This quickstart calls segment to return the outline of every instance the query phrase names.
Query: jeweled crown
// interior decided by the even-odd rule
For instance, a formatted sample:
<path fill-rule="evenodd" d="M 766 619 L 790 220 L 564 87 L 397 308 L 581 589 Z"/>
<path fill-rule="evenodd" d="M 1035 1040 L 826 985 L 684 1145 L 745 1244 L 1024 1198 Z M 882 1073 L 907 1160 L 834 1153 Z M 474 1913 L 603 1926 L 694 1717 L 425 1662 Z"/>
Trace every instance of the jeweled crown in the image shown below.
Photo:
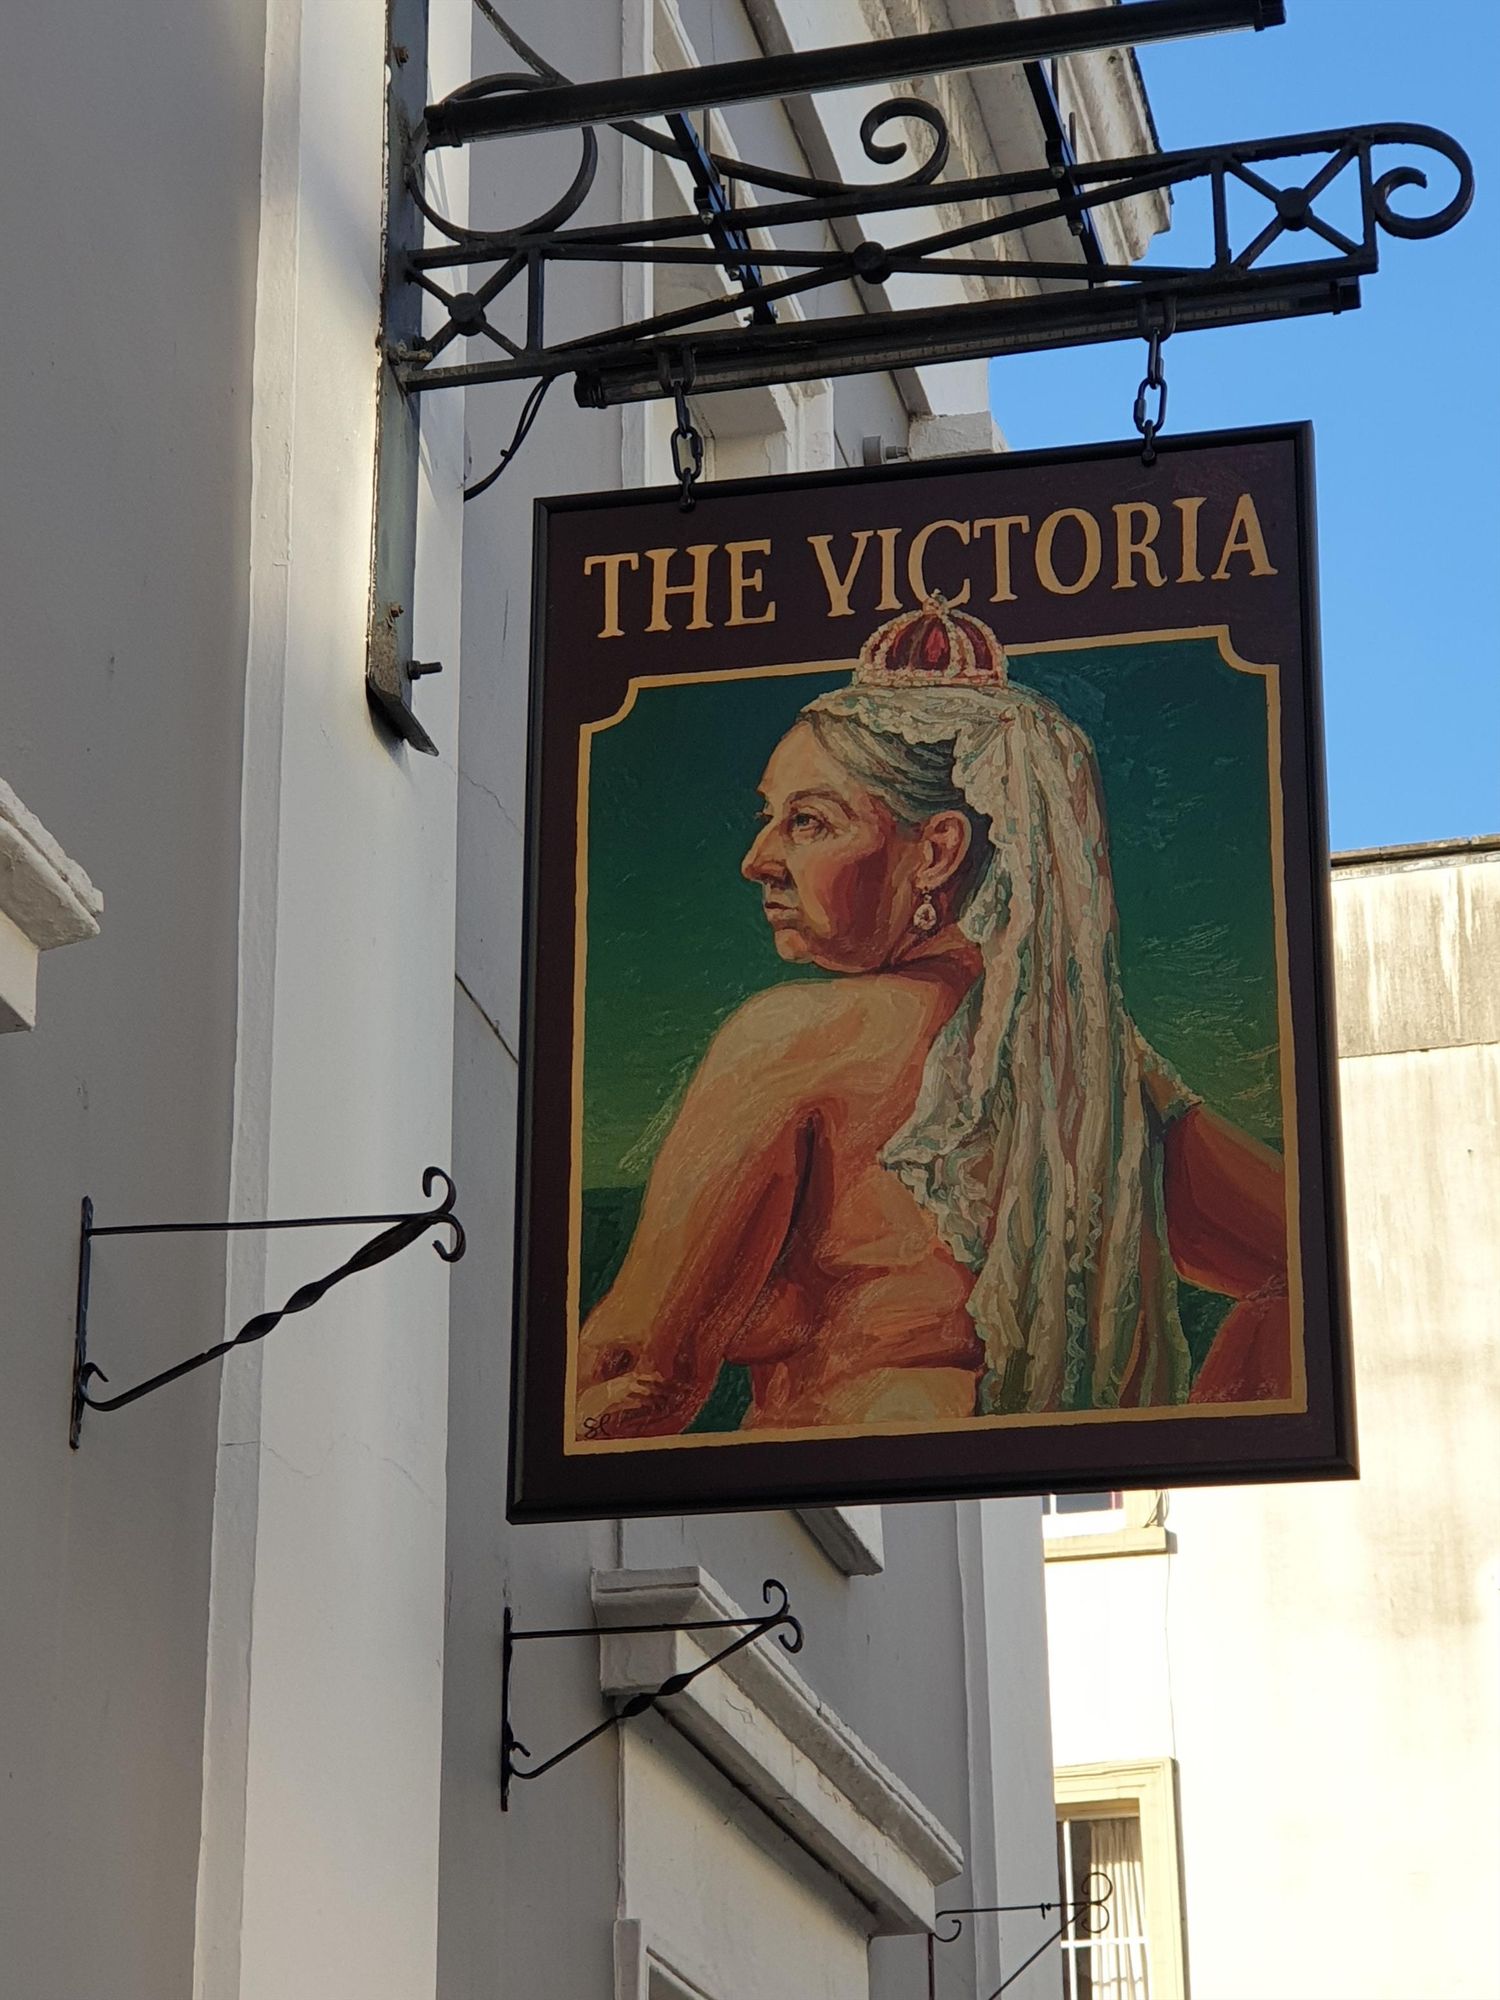
<path fill-rule="evenodd" d="M 872 633 L 861 648 L 853 681 L 858 685 L 910 689 L 950 686 L 997 687 L 1007 684 L 1006 655 L 996 635 L 983 621 L 949 605 L 941 592 L 929 595 L 916 610 L 901 613 Z"/>

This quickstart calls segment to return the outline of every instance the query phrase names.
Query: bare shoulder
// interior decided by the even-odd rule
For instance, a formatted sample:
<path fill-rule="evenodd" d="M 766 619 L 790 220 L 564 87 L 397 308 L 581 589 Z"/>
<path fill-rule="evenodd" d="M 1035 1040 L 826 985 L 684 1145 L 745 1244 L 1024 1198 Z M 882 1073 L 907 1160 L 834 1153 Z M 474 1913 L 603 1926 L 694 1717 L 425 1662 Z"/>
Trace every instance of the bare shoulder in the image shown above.
<path fill-rule="evenodd" d="M 714 1039 L 704 1066 L 728 1069 L 753 1068 L 762 1083 L 780 1080 L 792 1087 L 832 1077 L 846 1064 L 862 1065 L 868 1061 L 872 1033 L 884 1041 L 918 1019 L 924 1007 L 923 997 L 905 991 L 905 982 L 877 975 L 854 975 L 831 980 L 788 981 L 754 996 L 725 1021 Z"/>
<path fill-rule="evenodd" d="M 804 980 L 783 982 L 751 997 L 721 1025 L 710 1048 L 709 1060 L 736 1064 L 745 1060 L 778 1063 L 826 1055 L 836 1047 L 855 1014 L 857 1002 L 849 990 L 861 980 Z"/>

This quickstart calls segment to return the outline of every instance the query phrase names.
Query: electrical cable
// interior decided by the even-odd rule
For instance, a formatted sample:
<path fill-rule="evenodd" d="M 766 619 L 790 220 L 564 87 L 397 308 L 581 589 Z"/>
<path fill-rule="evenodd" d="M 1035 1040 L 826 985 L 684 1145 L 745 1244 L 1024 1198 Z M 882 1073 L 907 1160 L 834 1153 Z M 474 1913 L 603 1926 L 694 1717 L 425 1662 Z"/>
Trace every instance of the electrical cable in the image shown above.
<path fill-rule="evenodd" d="M 534 384 L 524 403 L 510 442 L 491 471 L 481 480 L 463 488 L 463 499 L 465 503 L 478 497 L 490 488 L 501 475 L 526 440 L 538 414 L 547 393 L 556 377 L 544 377 Z"/>

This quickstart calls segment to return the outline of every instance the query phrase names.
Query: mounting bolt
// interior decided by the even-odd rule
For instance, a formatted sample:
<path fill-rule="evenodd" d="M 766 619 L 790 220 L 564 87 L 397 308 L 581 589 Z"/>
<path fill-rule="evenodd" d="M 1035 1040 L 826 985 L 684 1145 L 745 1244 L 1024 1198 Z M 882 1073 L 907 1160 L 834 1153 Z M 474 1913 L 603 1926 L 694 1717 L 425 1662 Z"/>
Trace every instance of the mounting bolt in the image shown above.
<path fill-rule="evenodd" d="M 392 58 L 397 66 L 404 67 L 410 59 L 410 51 L 406 44 L 396 43 L 392 45 L 391 53 Z"/>
<path fill-rule="evenodd" d="M 388 623 L 394 626 L 404 614 L 405 608 L 401 603 L 394 601 L 388 601 L 384 609 L 384 615 Z"/>

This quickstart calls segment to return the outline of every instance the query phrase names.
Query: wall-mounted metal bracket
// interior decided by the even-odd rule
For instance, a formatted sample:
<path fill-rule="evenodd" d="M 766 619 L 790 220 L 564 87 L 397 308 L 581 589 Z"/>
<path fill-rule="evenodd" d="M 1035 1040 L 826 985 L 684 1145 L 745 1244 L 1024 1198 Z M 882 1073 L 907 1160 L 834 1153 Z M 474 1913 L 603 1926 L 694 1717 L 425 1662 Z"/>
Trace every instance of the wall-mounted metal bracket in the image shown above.
<path fill-rule="evenodd" d="M 1407 238 L 1433 236 L 1457 223 L 1472 202 L 1473 170 L 1461 146 L 1436 129 L 1411 123 L 1332 130 L 1101 161 L 1079 161 L 1067 138 L 1043 58 L 1235 27 L 1275 26 L 1285 15 L 1280 0 L 1128 0 L 987 26 L 589 84 L 570 84 L 551 68 L 481 77 L 425 111 L 409 136 L 406 193 L 439 239 L 409 254 L 393 282 L 438 303 L 442 323 L 392 354 L 393 372 L 408 396 L 436 388 L 573 376 L 578 403 L 598 408 L 668 395 L 666 363 L 690 349 L 698 394 L 1137 336 L 1143 312 L 1172 312 L 1178 330 L 1349 310 L 1359 305 L 1359 279 L 1378 269 L 1380 233 Z M 908 156 L 908 143 L 879 138 L 898 119 L 921 127 L 927 156 L 895 179 L 855 183 L 788 174 L 707 149 L 683 110 L 1005 62 L 1025 64 L 1048 164 L 1025 172 L 942 180 L 951 145 L 941 111 L 926 99 L 895 98 L 866 114 L 859 131 L 866 157 L 886 167 Z M 436 148 L 563 128 L 579 132 L 583 149 L 571 183 L 547 212 L 511 228 L 462 226 L 442 214 L 426 185 L 425 161 Z M 578 261 L 719 269 L 727 288 L 675 310 L 561 339 L 546 331 L 548 266 Z M 695 214 L 576 225 L 596 172 L 598 122 L 684 165 L 695 191 Z M 1108 263 L 1094 221 L 1108 206 L 1190 186 L 1208 192 L 1213 250 L 1199 264 Z M 1028 291 L 961 303 L 886 309 L 866 291 L 867 312 L 775 320 L 776 303 L 842 285 L 882 286 L 894 276 L 1023 281 Z M 1377 169 L 1374 152 L 1388 146 L 1432 151 L 1454 167 L 1458 187 L 1434 214 L 1409 215 L 1391 205 L 1396 190 L 1427 185 L 1425 171 L 1407 163 Z M 1074 253 L 1049 259 L 1031 254 L 1026 233 L 1061 224 L 1074 234 Z M 870 219 L 926 212 L 921 233 L 892 243 L 873 239 Z M 1357 180 L 1358 233 L 1331 190 Z M 839 232 L 834 248 L 809 245 L 809 224 Z M 782 198 L 730 200 L 726 186 Z M 1295 237 L 1312 250 L 1279 262 Z M 1318 209 L 1327 194 L 1346 228 Z M 665 132 L 640 120 L 665 115 Z M 1255 213 L 1231 214 L 1231 197 Z"/>
<path fill-rule="evenodd" d="M 427 0 L 388 0 L 386 179 L 383 230 L 384 282 L 379 344 L 372 575 L 366 638 L 366 694 L 371 713 L 398 739 L 421 754 L 437 754 L 437 745 L 412 710 L 413 681 L 441 670 L 440 663 L 415 661 L 412 628 L 420 457 L 420 410 L 399 376 L 399 359 L 420 349 L 423 294 L 410 279 L 408 259 L 423 246 L 423 221 L 405 186 L 406 167 L 423 117 L 427 84 Z"/>
<path fill-rule="evenodd" d="M 599 1737 L 652 1707 L 659 1701 L 681 1692 L 697 1678 L 773 1631 L 786 1651 L 797 1654 L 803 1645 L 803 1627 L 790 1608 L 788 1591 L 774 1578 L 765 1581 L 762 1595 L 772 1609 L 758 1618 L 719 1619 L 682 1622 L 553 1628 L 517 1629 L 509 1606 L 503 1613 L 500 1784 L 502 1810 L 508 1810 L 512 1782 L 538 1779 Z M 740 1634 L 734 1641 L 689 1670 L 671 1676 L 656 1689 L 631 1695 L 597 1724 L 539 1763 L 523 1768 L 515 1762 L 518 1756 L 530 1759 L 531 1753 L 515 1734 L 511 1720 L 511 1688 L 515 1647 L 522 1642 L 703 1631 L 736 1630 Z"/>
<path fill-rule="evenodd" d="M 475 78 L 439 102 L 425 102 L 426 0 L 388 0 L 392 48 L 375 555 L 366 679 L 371 708 L 412 747 L 435 749 L 411 708 L 411 638 L 420 395 L 433 389 L 515 381 L 533 385 L 502 467 L 516 452 L 550 383 L 571 375 L 578 404 L 598 408 L 665 397 L 688 366 L 697 395 L 1139 337 L 1144 318 L 1182 331 L 1356 309 L 1361 279 L 1379 269 L 1379 237 L 1433 237 L 1458 223 L 1473 201 L 1473 167 L 1454 139 L 1424 124 L 1371 125 L 1089 162 L 1075 157 L 1045 65 L 1050 59 L 1237 28 L 1260 30 L 1284 22 L 1284 0 L 1122 0 L 960 29 L 574 84 L 484 8 L 528 68 Z M 869 109 L 858 128 L 864 156 L 883 169 L 916 159 L 890 179 L 855 182 L 789 173 L 713 151 L 691 120 L 723 107 L 1005 64 L 1024 65 L 1047 164 L 1029 171 L 944 180 L 952 146 L 941 110 L 925 97 L 894 97 Z M 427 164 L 436 149 L 549 130 L 577 132 L 580 150 L 571 180 L 545 212 L 512 226 L 475 226 L 444 215 Z M 673 310 L 562 336 L 548 326 L 548 267 L 581 262 L 718 271 L 724 286 Z M 692 190 L 693 214 L 576 223 L 598 173 L 598 124 L 680 165 Z M 1197 263 L 1109 263 L 1095 223 L 1109 206 L 1191 189 L 1206 197 L 1212 247 Z M 1455 171 L 1456 189 L 1427 215 L 1402 212 L 1392 195 L 1429 184 L 1422 166 L 1375 163 L 1388 147 L 1434 153 Z M 780 301 L 815 300 L 830 287 L 854 288 L 867 311 L 777 317 Z M 941 280 L 949 302 L 891 308 L 880 293 L 893 277 Z M 999 282 L 1005 295 L 950 301 L 955 279 Z"/>
<path fill-rule="evenodd" d="M 1099 1921 L 1084 1919 L 1086 1935 L 1098 1935 L 1108 1914 L 1107 1907 L 1114 1885 L 1102 1871 L 1092 1870 L 1084 1879 L 1084 1887 L 1094 1888 L 1092 1894 L 1067 1901 L 1045 1901 L 1021 1904 L 946 1908 L 935 1912 L 934 1927 L 927 1938 L 928 2000 L 937 2000 L 935 1945 L 956 1942 L 962 1933 L 966 1916 L 1035 1913 L 1045 1918 L 1059 1912 L 1063 1920 L 1049 1936 L 987 1996 L 987 2000 L 1000 2000 L 1000 1996 L 1045 1952 L 1062 1938 L 1070 1923 L 1078 1928 L 1082 1911 L 1099 1912 Z M 952 1926 L 945 1932 L 939 1931 L 937 1925 Z"/>
<path fill-rule="evenodd" d="M 436 1241 L 432 1247 L 446 1263 L 457 1262 L 467 1248 L 464 1229 L 454 1212 L 456 1185 L 445 1171 L 432 1166 L 423 1173 L 423 1193 L 430 1197 L 437 1182 L 444 1186 L 443 1198 L 432 1209 L 391 1214 L 322 1216 L 252 1221 L 95 1225 L 92 1199 L 86 1196 L 82 1202 L 69 1431 L 69 1446 L 78 1449 L 85 1408 L 104 1413 L 115 1411 L 224 1356 L 234 1347 L 261 1340 L 289 1315 L 315 1306 L 334 1286 L 393 1257 L 435 1227 L 452 1230 L 452 1247 Z M 88 1393 L 89 1382 L 110 1380 L 88 1357 L 88 1319 L 93 1241 L 98 1237 L 262 1231 L 376 1224 L 389 1225 L 330 1274 L 300 1286 L 279 1309 L 257 1314 L 232 1336 L 110 1398 L 96 1398 Z"/>

